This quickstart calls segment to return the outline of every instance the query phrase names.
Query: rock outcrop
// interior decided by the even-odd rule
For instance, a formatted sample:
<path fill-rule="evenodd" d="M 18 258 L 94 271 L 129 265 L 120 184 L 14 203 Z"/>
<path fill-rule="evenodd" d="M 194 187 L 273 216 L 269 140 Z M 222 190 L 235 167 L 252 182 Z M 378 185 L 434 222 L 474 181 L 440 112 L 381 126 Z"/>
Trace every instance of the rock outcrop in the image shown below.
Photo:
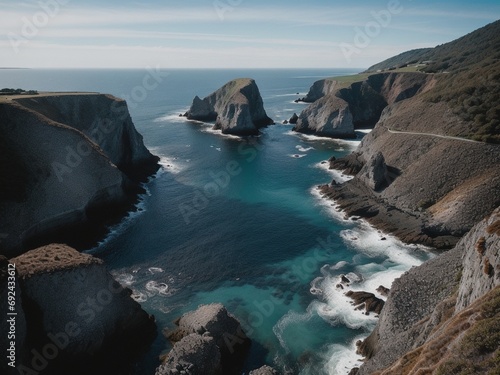
<path fill-rule="evenodd" d="M 378 324 L 373 333 L 359 346 L 360 351 L 369 358 L 360 369 L 358 374 L 409 374 L 425 367 L 431 371 L 441 368 L 442 373 L 460 373 L 460 371 L 452 372 L 448 366 L 468 367 L 474 374 L 481 374 L 498 365 L 500 314 L 500 278 L 499 274 L 500 264 L 498 254 L 500 239 L 498 224 L 500 217 L 500 207 L 493 214 L 479 223 L 451 250 L 409 271 L 394 281 L 389 296 L 380 316 Z"/>
<path fill-rule="evenodd" d="M 372 293 L 359 291 L 348 291 L 345 295 L 353 300 L 357 310 L 364 310 L 366 315 L 369 315 L 370 312 L 374 312 L 376 314 L 380 314 L 385 302 L 381 299 L 377 297 Z"/>
<path fill-rule="evenodd" d="M 250 342 L 237 319 L 227 312 L 226 308 L 221 304 L 201 305 L 197 310 L 184 314 L 177 322 L 178 327 L 167 335 L 169 339 L 175 343 L 173 349 L 167 356 L 164 362 L 156 371 L 157 375 L 171 374 L 180 369 L 188 369 L 192 375 L 201 374 L 207 375 L 214 374 L 234 374 L 241 370 Z"/>
<path fill-rule="evenodd" d="M 491 216 L 485 219 L 478 225 L 474 227 L 458 246 L 464 251 L 463 260 L 463 270 L 457 298 L 456 311 L 461 311 L 489 292 L 496 287 L 500 285 L 500 209 L 496 209 Z"/>
<path fill-rule="evenodd" d="M 219 349 L 214 338 L 207 333 L 202 335 L 193 333 L 184 337 L 178 342 L 174 346 L 161 366 L 157 368 L 155 375 L 171 375 L 184 374 L 200 375 L 204 374 L 209 375 L 222 373 L 221 356 Z"/>
<path fill-rule="evenodd" d="M 188 119 L 203 121 L 215 121 L 214 129 L 219 129 L 225 134 L 229 134 L 245 136 L 250 135 L 257 135 L 260 127 L 261 128 L 274 123 L 267 115 L 264 108 L 262 99 L 258 88 L 254 80 L 245 78 L 232 80 L 216 91 L 203 99 L 196 96 L 189 110 L 186 114 Z"/>
<path fill-rule="evenodd" d="M 298 116 L 295 112 L 290 118 L 288 121 L 290 124 L 296 124 L 298 120 Z"/>
<path fill-rule="evenodd" d="M 355 136 L 353 121 L 353 117 L 348 104 L 345 100 L 333 95 L 323 97 L 310 105 L 306 109 L 301 112 L 293 129 L 295 131 L 304 133 L 337 138 L 354 138 Z"/>
<path fill-rule="evenodd" d="M 385 162 L 385 158 L 381 152 L 379 152 L 374 155 L 371 158 L 363 167 L 359 173 L 359 178 L 370 188 L 375 191 L 381 190 L 389 185 L 390 181 L 389 171 Z"/>
<path fill-rule="evenodd" d="M 95 94 L 60 94 L 55 93 L 32 96 L 12 97 L 0 101 L 0 144 L 5 151 L 0 160 L 1 174 L 10 177 L 0 184 L 0 213 L 3 219 L 0 225 L 2 235 L 0 252 L 8 256 L 13 256 L 41 243 L 46 243 L 53 233 L 69 233 L 70 228 L 93 232 L 103 230 L 98 223 L 121 215 L 131 204 L 141 190 L 139 184 L 158 169 L 158 158 L 152 155 L 143 144 L 142 136 L 137 132 L 130 118 L 125 101 L 107 95 Z M 68 241 L 77 236 L 68 236 Z"/>
<path fill-rule="evenodd" d="M 278 375 L 279 373 L 273 368 L 269 366 L 265 365 L 266 366 L 263 366 L 258 369 L 250 371 L 249 375 Z"/>
<path fill-rule="evenodd" d="M 120 368 L 125 370 L 152 341 L 156 334 L 156 327 L 154 321 L 130 296 L 131 291 L 123 288 L 107 271 L 102 261 L 89 255 L 82 254 L 67 246 L 54 244 L 32 250 L 9 261 L 17 267 L 18 275 L 20 300 L 16 307 L 19 317 L 25 316 L 26 330 L 19 319 L 20 336 L 27 338 L 16 347 L 17 352 L 16 373 L 30 373 L 34 371 L 41 374 L 70 373 L 78 374 L 93 373 L 103 373 Z"/>
<path fill-rule="evenodd" d="M 307 98 L 311 98 L 312 103 L 300 114 L 294 131 L 338 138 L 355 138 L 354 130 L 358 128 L 372 128 L 377 122 L 386 106 L 410 98 L 419 93 L 424 92 L 432 85 L 432 76 L 420 73 L 383 73 L 368 76 L 365 80 L 348 84 L 337 82 L 332 78 L 316 82 L 311 88 Z"/>
<path fill-rule="evenodd" d="M 297 100 L 298 101 L 309 103 L 312 103 L 320 99 L 326 95 L 334 91 L 338 84 L 336 80 L 332 78 L 327 78 L 329 79 L 324 79 L 314 82 L 306 96 Z"/>

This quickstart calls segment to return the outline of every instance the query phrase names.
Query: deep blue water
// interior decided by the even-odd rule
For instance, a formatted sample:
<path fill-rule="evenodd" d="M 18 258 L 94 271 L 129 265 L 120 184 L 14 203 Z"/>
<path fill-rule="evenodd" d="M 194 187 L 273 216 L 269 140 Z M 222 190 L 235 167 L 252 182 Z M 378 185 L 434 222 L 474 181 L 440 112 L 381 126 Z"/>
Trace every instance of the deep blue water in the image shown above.
<path fill-rule="evenodd" d="M 155 88 L 148 79 L 148 91 L 143 88 L 144 78 L 151 74 L 144 70 L 0 70 L 0 86 L 51 91 L 97 91 L 127 98 L 133 121 L 150 149 L 162 158 L 163 169 L 147 185 L 148 194 L 143 197 L 138 211 L 113 228 L 109 237 L 89 252 L 104 259 L 114 276 L 134 291 L 134 296 L 146 310 L 156 316 L 159 327 L 173 327 L 173 319 L 203 303 L 221 302 L 241 320 L 254 342 L 245 372 L 267 363 L 295 373 L 310 374 L 340 374 L 348 372 L 358 359 L 353 352 L 353 342 L 373 329 L 377 319 L 355 310 L 336 287 L 339 274 L 350 274 L 351 279 L 362 278 L 352 288 L 374 292 L 381 283 L 389 287 L 392 280 L 413 265 L 417 265 L 429 255 L 415 247 L 405 246 L 391 238 L 382 242 L 382 235 L 361 222 L 342 220 L 331 203 L 323 201 L 314 194 L 314 186 L 330 181 L 334 176 L 320 163 L 333 155 L 339 157 L 349 152 L 358 144 L 354 141 L 340 141 L 292 134 L 290 125 L 279 124 L 305 107 L 292 101 L 304 95 L 315 80 L 328 76 L 351 74 L 355 71 L 333 69 L 329 70 L 181 70 L 163 71 Z M 259 86 L 267 112 L 278 124 L 264 129 L 261 136 L 244 140 L 225 136 L 211 130 L 207 124 L 189 122 L 177 115 L 186 111 L 195 95 L 203 97 L 237 76 L 254 78 Z M 160 334 L 150 351 L 137 367 L 137 374 L 154 374 L 158 355 L 169 346 Z"/>

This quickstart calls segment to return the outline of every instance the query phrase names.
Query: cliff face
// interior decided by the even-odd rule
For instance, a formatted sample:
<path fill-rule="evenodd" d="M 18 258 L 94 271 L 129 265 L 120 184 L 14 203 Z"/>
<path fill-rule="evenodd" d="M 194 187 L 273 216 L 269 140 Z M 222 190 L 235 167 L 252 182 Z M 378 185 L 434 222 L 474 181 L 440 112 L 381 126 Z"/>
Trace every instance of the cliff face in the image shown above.
<path fill-rule="evenodd" d="M 355 138 L 353 120 L 353 116 L 346 101 L 334 95 L 327 95 L 310 105 L 300 113 L 296 124 L 293 129 L 294 131 L 322 136 L 342 138 Z"/>
<path fill-rule="evenodd" d="M 18 275 L 20 300 L 16 307 L 17 311 L 25 316 L 27 329 L 24 331 L 26 339 L 24 343 L 16 347 L 17 353 L 16 373 L 27 373 L 34 370 L 41 374 L 64 373 L 64 369 L 72 368 L 71 373 L 105 373 L 105 368 L 113 369 L 120 361 L 125 368 L 129 360 L 139 353 L 143 348 L 150 343 L 156 332 L 154 321 L 130 296 L 130 292 L 119 285 L 106 270 L 101 260 L 78 252 L 64 245 L 48 245 L 28 252 L 9 261 L 17 267 Z M 91 368 L 97 365 L 98 371 Z M 21 333 L 22 325 L 18 325 Z"/>
<path fill-rule="evenodd" d="M 375 226 L 394 233 L 407 242 L 416 242 L 440 248 L 451 248 L 472 226 L 492 211 L 500 202 L 500 177 L 497 172 L 500 161 L 500 148 L 495 145 L 469 141 L 444 134 L 459 134 L 467 125 L 456 116 L 445 103 L 428 104 L 417 97 L 387 106 L 374 130 L 364 138 L 356 152 L 342 160 L 332 161 L 332 168 L 348 170 L 356 174 L 354 179 L 342 185 L 332 185 L 323 189 L 326 195 L 336 200 L 349 214 L 366 216 Z M 389 173 L 384 187 L 374 190 L 370 183 L 370 161 L 379 153 L 383 155 Z"/>
<path fill-rule="evenodd" d="M 263 106 L 263 102 L 257 86 L 254 80 L 245 78 L 232 80 L 216 91 L 203 99 L 196 96 L 189 110 L 186 115 L 189 119 L 203 121 L 215 121 L 214 129 L 221 129 L 224 134 L 243 135 L 257 135 L 260 128 L 274 123 L 267 115 Z"/>
<path fill-rule="evenodd" d="M 500 247 L 500 207 L 488 217 L 476 225 L 467 235 L 462 238 L 455 248 L 409 271 L 394 282 L 376 328 L 360 347 L 363 352 L 369 359 L 360 369 L 359 374 L 412 374 L 424 368 L 441 374 L 458 373 L 464 369 L 468 369 L 469 373 L 480 374 L 485 373 L 492 368 L 498 368 L 498 355 L 500 344 L 500 288 L 500 261 L 498 255 Z"/>
<path fill-rule="evenodd" d="M 17 99 L 16 102 L 27 108 L 36 112 L 55 122 L 68 125 L 80 131 L 100 147 L 110 161 L 130 178 L 142 180 L 155 172 L 157 158 L 150 153 L 144 145 L 142 136 L 137 132 L 131 118 L 125 101 L 109 95 L 48 95 L 46 96 L 37 96 L 25 99 Z"/>
<path fill-rule="evenodd" d="M 391 104 L 410 98 L 418 93 L 426 91 L 433 81 L 431 76 L 419 73 L 385 73 L 369 76 L 365 80 L 348 85 L 338 82 L 333 79 L 325 79 L 314 83 L 304 101 L 313 101 L 313 103 L 300 114 L 294 130 L 300 132 L 340 138 L 350 138 L 355 137 L 354 129 L 359 128 L 373 127 L 379 119 L 384 108 Z"/>
<path fill-rule="evenodd" d="M 7 150 L 0 160 L 1 174 L 12 177 L 1 184 L 0 212 L 3 218 L 0 227 L 2 253 L 9 257 L 22 252 L 25 244 L 32 239 L 63 227 L 84 223 L 95 217 L 108 217 L 109 213 L 127 205 L 133 199 L 139 188 L 138 183 L 158 168 L 157 158 L 151 155 L 144 146 L 130 119 L 125 102 L 109 96 L 96 94 L 84 94 L 66 95 L 49 94 L 0 101 L 0 142 Z"/>
<path fill-rule="evenodd" d="M 338 83 L 338 82 L 331 78 L 329 79 L 324 79 L 314 82 L 309 91 L 307 95 L 299 100 L 308 103 L 312 103 L 320 99 L 326 95 L 334 91 Z"/>

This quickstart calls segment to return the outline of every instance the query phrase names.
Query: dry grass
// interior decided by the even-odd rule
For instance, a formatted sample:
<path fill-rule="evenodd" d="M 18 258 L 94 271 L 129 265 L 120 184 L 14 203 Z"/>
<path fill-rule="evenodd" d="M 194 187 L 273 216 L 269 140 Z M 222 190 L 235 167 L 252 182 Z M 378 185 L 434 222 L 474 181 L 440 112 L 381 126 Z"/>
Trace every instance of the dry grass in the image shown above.
<path fill-rule="evenodd" d="M 476 251 L 481 255 L 479 256 L 483 256 L 486 250 L 486 241 L 484 237 L 482 237 L 478 239 L 478 240 L 475 247 Z"/>
<path fill-rule="evenodd" d="M 496 221 L 487 227 L 487 233 L 490 234 L 495 234 L 498 236 L 500 236 L 500 220 L 498 220 Z"/>
<path fill-rule="evenodd" d="M 441 323 L 428 341 L 423 345 L 405 355 L 390 367 L 379 373 L 382 375 L 402 375 L 406 374 L 416 375 L 426 374 L 449 375 L 497 374 L 500 366 L 500 287 L 497 287 L 463 311 Z"/>
<path fill-rule="evenodd" d="M 79 267 L 94 264 L 102 264 L 102 260 L 87 254 L 83 254 L 66 245 L 58 244 L 52 244 L 29 251 L 9 261 L 15 264 L 20 277 L 23 278 L 30 277 L 36 274 L 47 273 Z"/>

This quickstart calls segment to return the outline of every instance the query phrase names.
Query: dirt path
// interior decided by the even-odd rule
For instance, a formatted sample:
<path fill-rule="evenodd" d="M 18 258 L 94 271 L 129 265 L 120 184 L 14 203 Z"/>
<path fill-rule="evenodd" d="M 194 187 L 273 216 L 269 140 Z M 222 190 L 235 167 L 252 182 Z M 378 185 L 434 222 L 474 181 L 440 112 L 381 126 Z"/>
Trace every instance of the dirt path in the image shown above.
<path fill-rule="evenodd" d="M 430 133 L 415 132 L 401 131 L 392 130 L 386 127 L 386 128 L 390 133 L 395 134 L 407 134 L 411 135 L 428 136 L 446 139 L 453 140 L 476 143 L 483 143 L 481 142 L 470 139 L 465 139 L 467 138 L 449 136 L 441 135 Z"/>

